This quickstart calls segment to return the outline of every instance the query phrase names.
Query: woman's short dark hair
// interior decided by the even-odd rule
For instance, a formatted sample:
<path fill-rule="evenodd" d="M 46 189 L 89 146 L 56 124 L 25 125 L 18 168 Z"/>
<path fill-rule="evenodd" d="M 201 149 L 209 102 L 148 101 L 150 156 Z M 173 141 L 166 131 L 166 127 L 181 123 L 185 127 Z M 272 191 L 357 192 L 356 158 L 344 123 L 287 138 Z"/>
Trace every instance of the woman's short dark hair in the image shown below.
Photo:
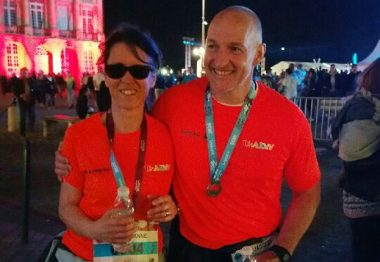
<path fill-rule="evenodd" d="M 362 88 L 367 90 L 373 93 L 374 94 L 380 94 L 380 58 L 378 58 L 368 66 L 364 71 L 362 76 L 361 87 Z"/>
<path fill-rule="evenodd" d="M 143 51 L 151 58 L 152 62 L 151 66 L 157 71 L 161 64 L 162 55 L 160 50 L 157 44 L 148 33 L 142 31 L 136 26 L 126 23 L 120 23 L 111 33 L 107 38 L 105 42 L 104 57 L 104 63 L 107 63 L 110 53 L 111 48 L 117 43 L 123 43 L 127 45 L 131 50 L 135 57 L 142 62 L 147 63 L 139 55 L 137 51 L 137 47 Z"/>

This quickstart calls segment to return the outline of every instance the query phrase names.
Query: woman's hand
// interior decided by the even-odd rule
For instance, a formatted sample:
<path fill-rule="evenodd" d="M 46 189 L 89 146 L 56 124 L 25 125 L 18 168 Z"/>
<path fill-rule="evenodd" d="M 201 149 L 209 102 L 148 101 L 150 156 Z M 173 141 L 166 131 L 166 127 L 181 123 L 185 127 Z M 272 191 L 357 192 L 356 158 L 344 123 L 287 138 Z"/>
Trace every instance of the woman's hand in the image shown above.
<path fill-rule="evenodd" d="M 103 242 L 107 242 L 115 244 L 129 242 L 133 238 L 133 234 L 137 231 L 137 226 L 132 215 L 121 214 L 117 211 L 121 211 L 118 209 L 111 209 L 105 213 L 102 217 L 95 221 L 90 226 L 90 238 L 99 241 Z"/>
<path fill-rule="evenodd" d="M 57 178 L 61 183 L 64 176 L 68 175 L 71 169 L 71 167 L 67 159 L 60 154 L 60 150 L 62 146 L 62 142 L 61 141 L 56 152 L 55 153 L 55 167 L 54 169 L 56 176 L 57 174 Z"/>
<path fill-rule="evenodd" d="M 170 195 L 161 196 L 157 197 L 147 195 L 149 200 L 150 198 L 152 207 L 147 212 L 147 214 L 148 220 L 158 222 L 168 222 L 174 219 L 178 212 L 178 209 L 175 203 Z"/>

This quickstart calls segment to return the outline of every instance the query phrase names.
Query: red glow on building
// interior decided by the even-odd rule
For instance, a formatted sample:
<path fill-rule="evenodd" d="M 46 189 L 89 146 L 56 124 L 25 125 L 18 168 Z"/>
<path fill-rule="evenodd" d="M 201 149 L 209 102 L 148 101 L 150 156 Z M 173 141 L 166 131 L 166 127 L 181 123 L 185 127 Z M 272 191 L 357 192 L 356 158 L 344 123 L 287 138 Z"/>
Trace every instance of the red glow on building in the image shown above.
<path fill-rule="evenodd" d="M 41 70 L 46 74 L 51 73 L 63 73 L 70 71 L 78 82 L 84 72 L 92 73 L 96 72 L 96 61 L 100 54 L 99 43 L 104 40 L 103 25 L 103 8 L 101 0 L 0 0 L 0 75 L 10 76 L 14 74 L 19 74 L 21 68 L 25 67 L 34 72 Z"/>

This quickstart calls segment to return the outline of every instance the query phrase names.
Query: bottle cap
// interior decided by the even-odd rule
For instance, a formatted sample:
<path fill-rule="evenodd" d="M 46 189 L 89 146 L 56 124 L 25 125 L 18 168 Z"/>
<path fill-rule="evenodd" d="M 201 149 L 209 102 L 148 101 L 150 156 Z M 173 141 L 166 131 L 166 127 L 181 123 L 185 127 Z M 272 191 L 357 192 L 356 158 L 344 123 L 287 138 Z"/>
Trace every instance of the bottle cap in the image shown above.
<path fill-rule="evenodd" d="M 117 193 L 119 197 L 129 197 L 129 189 L 125 186 L 121 186 L 120 188 L 119 186 Z"/>

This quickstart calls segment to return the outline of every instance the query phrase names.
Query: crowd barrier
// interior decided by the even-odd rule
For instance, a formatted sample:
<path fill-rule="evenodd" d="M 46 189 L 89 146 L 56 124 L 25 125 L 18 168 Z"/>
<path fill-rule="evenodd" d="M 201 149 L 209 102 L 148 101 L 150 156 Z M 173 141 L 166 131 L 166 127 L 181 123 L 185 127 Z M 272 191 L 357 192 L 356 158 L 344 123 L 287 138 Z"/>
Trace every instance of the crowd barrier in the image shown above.
<path fill-rule="evenodd" d="M 303 112 L 308 120 L 311 126 L 313 135 L 313 139 L 317 141 L 332 141 L 330 133 L 332 124 L 335 117 L 340 110 L 343 106 L 346 101 L 347 101 L 348 97 L 338 97 L 340 98 L 332 97 L 294 97 L 293 101 Z"/>

